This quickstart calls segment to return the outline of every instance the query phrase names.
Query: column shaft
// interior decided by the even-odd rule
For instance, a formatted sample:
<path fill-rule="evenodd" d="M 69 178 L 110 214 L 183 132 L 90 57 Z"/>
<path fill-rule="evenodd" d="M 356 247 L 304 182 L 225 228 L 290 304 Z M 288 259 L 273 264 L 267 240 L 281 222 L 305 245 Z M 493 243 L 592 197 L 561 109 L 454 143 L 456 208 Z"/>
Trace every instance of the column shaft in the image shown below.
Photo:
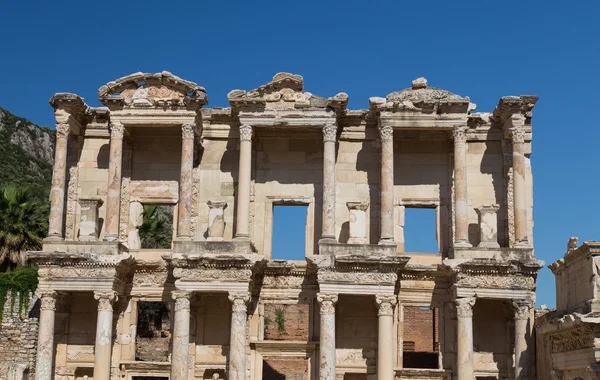
<path fill-rule="evenodd" d="M 104 240 L 110 241 L 114 241 L 118 239 L 119 218 L 121 188 L 123 143 L 124 127 L 121 123 L 111 123 L 110 154 L 109 160 L 108 183 L 108 190 L 106 208 L 106 227 Z"/>
<path fill-rule="evenodd" d="M 323 189 L 322 228 L 322 232 L 321 239 L 335 240 L 335 191 L 336 185 L 335 176 L 335 150 L 337 131 L 337 125 L 334 123 L 327 123 L 323 129 L 324 147 L 323 170 Z"/>
<path fill-rule="evenodd" d="M 319 349 L 320 353 L 319 368 L 319 380 L 335 380 L 336 371 L 336 356 L 335 333 L 335 305 L 338 299 L 337 294 L 327 294 L 319 293 L 316 298 L 320 304 L 320 344 Z"/>
<path fill-rule="evenodd" d="M 472 318 L 473 312 L 472 308 L 475 302 L 475 298 L 465 298 L 456 300 L 457 316 L 457 380 L 474 380 L 473 334 L 473 327 Z"/>
<path fill-rule="evenodd" d="M 178 209 L 178 220 L 177 237 L 184 239 L 191 240 L 191 224 L 192 202 L 193 172 L 194 150 L 195 124 L 184 124 L 182 127 L 182 150 L 181 163 L 180 186 L 180 191 Z"/>
<path fill-rule="evenodd" d="M 241 293 L 230 293 L 229 298 L 232 303 L 232 312 L 230 338 L 229 369 L 228 380 L 246 380 L 246 341 L 247 319 L 247 304 L 249 297 L 248 293 L 243 292 Z"/>
<path fill-rule="evenodd" d="M 238 186 L 236 228 L 235 239 L 250 239 L 249 226 L 250 194 L 251 178 L 251 167 L 252 145 L 251 139 L 252 133 L 252 127 L 248 125 L 244 125 L 239 127 L 240 139 L 240 148 L 239 165 Z"/>
<path fill-rule="evenodd" d="M 379 244 L 394 244 L 394 215 L 393 210 L 394 204 L 394 158 L 393 135 L 393 128 L 390 126 L 379 126 L 380 137 L 381 141 L 381 181 L 380 186 L 381 190 L 380 209 L 381 216 L 380 225 L 381 230 Z"/>
<path fill-rule="evenodd" d="M 116 293 L 113 290 L 108 292 L 95 292 L 94 297 L 98 302 L 96 334 L 94 356 L 94 380 L 110 380 L 111 364 L 113 321 L 113 304 L 117 299 Z"/>
<path fill-rule="evenodd" d="M 525 171 L 525 147 L 524 140 L 525 132 L 523 126 L 518 126 L 510 128 L 512 140 L 513 152 L 513 190 L 514 212 L 515 243 L 526 244 L 528 239 L 527 222 L 527 207 L 526 194 Z"/>
<path fill-rule="evenodd" d="M 378 323 L 377 376 L 377 380 L 394 380 L 394 357 L 393 336 L 394 314 L 394 310 L 397 300 L 395 296 L 391 295 L 376 295 L 376 304 L 378 308 Z"/>
<path fill-rule="evenodd" d="M 39 324 L 38 342 L 37 347 L 35 380 L 48 380 L 54 378 L 52 371 L 54 359 L 54 333 L 56 302 L 56 292 L 52 291 L 39 291 L 38 296 L 41 301 Z"/>
<path fill-rule="evenodd" d="M 467 181 L 467 143 L 466 136 L 467 126 L 460 126 L 453 129 L 454 143 L 454 184 L 455 206 L 455 246 L 470 247 L 468 232 L 468 204 Z"/>
<path fill-rule="evenodd" d="M 172 342 L 171 373 L 170 380 L 187 380 L 189 375 L 189 350 L 190 328 L 190 293 L 183 291 L 172 291 L 172 297 L 175 301 L 174 310 L 174 324 Z"/>
<path fill-rule="evenodd" d="M 515 380 L 519 380 L 528 379 L 529 359 L 528 345 L 529 335 L 529 331 L 528 327 L 530 314 L 530 310 L 529 305 L 514 303 L 515 313 L 515 325 L 514 329 L 515 333 Z"/>
<path fill-rule="evenodd" d="M 63 231 L 64 204 L 66 179 L 67 151 L 69 130 L 69 125 L 61 123 L 56 125 L 56 139 L 55 156 L 53 169 L 52 184 L 50 196 L 51 207 L 50 210 L 48 238 L 58 240 L 64 238 Z"/>

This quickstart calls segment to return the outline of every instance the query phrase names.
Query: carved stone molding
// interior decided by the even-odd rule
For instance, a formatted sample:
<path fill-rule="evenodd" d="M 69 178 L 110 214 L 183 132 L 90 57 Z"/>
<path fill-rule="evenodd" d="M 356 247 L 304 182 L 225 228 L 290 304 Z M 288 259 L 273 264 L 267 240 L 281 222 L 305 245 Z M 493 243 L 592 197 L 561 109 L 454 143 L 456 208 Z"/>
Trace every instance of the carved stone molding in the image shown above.
<path fill-rule="evenodd" d="M 242 312 L 247 313 L 247 304 L 250 299 L 250 294 L 247 292 L 230 292 L 228 298 L 232 303 L 232 312 Z"/>
<path fill-rule="evenodd" d="M 337 124 L 334 122 L 328 122 L 323 128 L 323 138 L 324 142 L 334 142 L 336 141 L 337 131 Z"/>
<path fill-rule="evenodd" d="M 41 302 L 41 310 L 50 310 L 55 311 L 56 309 L 57 295 L 56 291 L 50 290 L 38 290 L 37 293 L 36 293 Z"/>
<path fill-rule="evenodd" d="M 182 126 L 182 138 L 185 139 L 195 139 L 196 125 L 192 123 L 184 123 Z"/>
<path fill-rule="evenodd" d="M 583 325 L 579 327 L 556 333 L 551 335 L 552 345 L 552 352 L 556 353 L 579 350 L 579 349 L 595 347 L 595 342 L 600 334 L 600 326 Z"/>
<path fill-rule="evenodd" d="M 176 290 L 171 293 L 172 298 L 175 302 L 175 306 L 174 308 L 175 312 L 180 311 L 186 310 L 189 311 L 190 309 L 190 304 L 191 292 Z"/>
<path fill-rule="evenodd" d="M 455 143 L 465 143 L 467 139 L 466 136 L 466 132 L 468 131 L 468 127 L 466 126 L 455 126 L 453 130 L 453 136 Z"/>
<path fill-rule="evenodd" d="M 69 124 L 65 123 L 60 123 L 56 124 L 56 134 L 57 138 L 66 138 L 68 137 L 70 132 L 70 128 Z"/>
<path fill-rule="evenodd" d="M 381 140 L 382 141 L 389 141 L 393 139 L 393 127 L 386 125 L 381 125 L 378 127 Z"/>
<path fill-rule="evenodd" d="M 388 273 L 376 273 L 354 272 L 338 272 L 323 270 L 318 272 L 318 278 L 319 282 L 328 282 L 330 283 L 334 282 L 358 284 L 392 285 L 396 283 L 398 277 L 397 274 L 392 272 Z"/>
<path fill-rule="evenodd" d="M 530 305 L 526 303 L 518 302 L 513 302 L 514 314 L 514 319 L 517 320 L 526 320 L 530 318 Z"/>
<path fill-rule="evenodd" d="M 111 122 L 110 127 L 110 133 L 111 139 L 121 139 L 123 138 L 125 129 L 123 124 L 118 122 Z"/>
<path fill-rule="evenodd" d="M 389 315 L 394 315 L 394 308 L 397 302 L 397 297 L 394 295 L 375 295 L 375 302 L 378 309 L 378 316 Z"/>
<path fill-rule="evenodd" d="M 176 278 L 180 278 L 185 281 L 216 282 L 232 281 L 233 282 L 245 282 L 249 281 L 252 275 L 252 269 L 238 269 L 234 268 L 228 269 L 217 269 L 195 268 L 174 268 L 174 274 Z"/>
<path fill-rule="evenodd" d="M 473 315 L 473 307 L 475 303 L 476 299 L 474 298 L 462 298 L 455 301 L 456 305 L 457 317 L 462 318 L 471 318 Z"/>
<path fill-rule="evenodd" d="M 251 141 L 252 133 L 252 126 L 248 125 L 243 125 L 239 127 L 240 142 L 241 141 Z"/>
<path fill-rule="evenodd" d="M 478 288 L 505 289 L 526 289 L 530 290 L 535 288 L 535 281 L 533 277 L 512 275 L 502 276 L 495 276 L 488 274 L 484 274 L 482 275 L 460 275 L 458 283 L 461 287 Z"/>
<path fill-rule="evenodd" d="M 523 127 L 521 126 L 510 127 L 509 132 L 513 143 L 524 143 L 525 139 L 525 131 Z"/>
<path fill-rule="evenodd" d="M 98 311 L 107 310 L 113 310 L 113 303 L 117 301 L 118 299 L 117 293 L 114 291 L 94 291 L 94 297 L 98 302 Z"/>
<path fill-rule="evenodd" d="M 320 314 L 335 314 L 335 305 L 338 300 L 338 295 L 329 293 L 317 293 L 317 300 L 320 305 Z"/>

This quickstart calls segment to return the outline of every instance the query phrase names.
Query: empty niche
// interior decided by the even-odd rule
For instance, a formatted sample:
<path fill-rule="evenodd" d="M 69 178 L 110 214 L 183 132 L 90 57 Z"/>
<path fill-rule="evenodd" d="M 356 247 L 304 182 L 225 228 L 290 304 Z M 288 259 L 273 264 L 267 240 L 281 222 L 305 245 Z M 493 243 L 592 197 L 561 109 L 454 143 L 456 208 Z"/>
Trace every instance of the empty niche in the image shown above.
<path fill-rule="evenodd" d="M 171 335 L 170 327 L 171 327 L 169 304 L 165 302 L 154 302 L 138 301 L 137 306 L 136 354 L 135 355 L 137 361 L 162 362 L 168 361 Z"/>

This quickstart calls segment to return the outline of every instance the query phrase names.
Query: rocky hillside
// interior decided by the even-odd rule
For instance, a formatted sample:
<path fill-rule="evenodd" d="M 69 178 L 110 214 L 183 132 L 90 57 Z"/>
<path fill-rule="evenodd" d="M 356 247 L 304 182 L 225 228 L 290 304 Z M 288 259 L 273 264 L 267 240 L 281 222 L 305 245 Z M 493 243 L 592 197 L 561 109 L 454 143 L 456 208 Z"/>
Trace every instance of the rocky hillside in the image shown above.
<path fill-rule="evenodd" d="M 55 131 L 48 128 L 38 126 L 23 118 L 14 115 L 0 107 L 0 186 L 10 183 L 29 186 L 36 195 L 47 198 L 51 181 L 55 139 Z"/>

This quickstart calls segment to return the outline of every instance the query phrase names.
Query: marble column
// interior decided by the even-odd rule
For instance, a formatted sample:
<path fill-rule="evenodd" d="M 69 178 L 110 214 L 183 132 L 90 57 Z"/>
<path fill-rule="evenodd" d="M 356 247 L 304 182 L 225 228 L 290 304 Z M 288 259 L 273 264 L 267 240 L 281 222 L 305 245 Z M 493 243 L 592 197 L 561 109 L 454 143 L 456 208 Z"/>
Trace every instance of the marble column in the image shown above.
<path fill-rule="evenodd" d="M 336 186 L 335 175 L 335 151 L 337 132 L 337 126 L 336 122 L 328 122 L 323 128 L 324 153 L 323 164 L 323 185 L 322 229 L 321 240 L 336 241 L 335 234 L 335 190 Z"/>
<path fill-rule="evenodd" d="M 37 294 L 41 302 L 39 322 L 39 328 L 37 349 L 35 379 L 38 380 L 48 380 L 54 377 L 52 372 L 54 357 L 54 332 L 56 305 L 57 295 L 55 291 L 47 290 L 42 291 L 38 291 Z"/>
<path fill-rule="evenodd" d="M 336 356 L 335 333 L 335 305 L 338 299 L 337 294 L 317 293 L 317 299 L 320 305 L 320 342 L 319 349 L 320 353 L 319 368 L 319 380 L 335 380 L 336 371 Z"/>
<path fill-rule="evenodd" d="M 243 125 L 239 127 L 240 143 L 239 163 L 238 186 L 236 225 L 235 239 L 242 240 L 250 240 L 249 225 L 250 199 L 251 175 L 252 143 L 252 126 L 248 125 Z"/>
<path fill-rule="evenodd" d="M 394 158 L 393 135 L 393 127 L 380 125 L 379 130 L 381 142 L 381 181 L 380 186 L 381 190 L 380 205 L 380 212 L 381 216 L 380 225 L 380 237 L 379 244 L 386 244 L 391 245 L 395 244 L 394 239 L 394 215 L 393 210 L 394 204 Z"/>
<path fill-rule="evenodd" d="M 108 188 L 105 223 L 106 223 L 105 234 L 104 240 L 109 241 L 115 241 L 118 239 L 120 207 L 122 167 L 123 139 L 125 129 L 122 123 L 114 122 L 110 126 L 110 151 L 108 177 Z"/>
<path fill-rule="evenodd" d="M 178 209 L 178 218 L 177 235 L 178 239 L 187 240 L 192 240 L 191 227 L 192 201 L 193 175 L 194 149 L 195 135 L 195 124 L 191 123 L 182 124 L 182 153 L 181 160 L 180 187 Z"/>
<path fill-rule="evenodd" d="M 56 140 L 55 153 L 50 200 L 51 204 L 50 208 L 49 223 L 48 239 L 53 240 L 62 240 L 64 236 L 63 233 L 64 206 L 66 179 L 67 151 L 68 140 L 70 128 L 68 124 L 59 122 L 56 126 Z"/>
<path fill-rule="evenodd" d="M 514 340 L 515 344 L 515 375 L 514 379 L 517 380 L 528 379 L 529 360 L 528 343 L 530 334 L 528 329 L 530 314 L 530 307 L 528 303 L 515 302 L 513 303 L 514 309 L 514 328 L 515 336 Z"/>
<path fill-rule="evenodd" d="M 514 115 L 511 119 L 513 125 L 509 130 L 512 141 L 513 153 L 513 192 L 514 214 L 515 245 L 528 245 L 527 214 L 527 208 L 525 174 L 525 142 L 524 117 L 521 115 Z"/>
<path fill-rule="evenodd" d="M 246 380 L 246 341 L 247 319 L 247 304 L 250 298 L 248 292 L 229 292 L 229 299 L 232 303 L 232 311 L 230 337 L 229 367 L 228 380 Z"/>
<path fill-rule="evenodd" d="M 191 293 L 185 291 L 177 290 L 172 292 L 172 297 L 174 300 L 174 324 L 172 340 L 171 371 L 170 380 L 187 380 L 189 375 L 189 351 L 190 329 L 190 301 Z"/>
<path fill-rule="evenodd" d="M 466 126 L 459 126 L 454 128 L 453 132 L 454 142 L 454 185 L 455 207 L 455 236 L 454 247 L 470 247 L 468 232 L 468 209 L 467 176 L 467 144 L 466 133 L 468 129 Z"/>
<path fill-rule="evenodd" d="M 375 300 L 378 311 L 378 327 L 377 370 L 377 380 L 394 380 L 394 352 L 393 341 L 394 309 L 397 302 L 397 297 L 393 295 L 376 295 Z"/>
<path fill-rule="evenodd" d="M 456 300 L 457 322 L 457 380 L 474 380 L 474 366 L 473 343 L 473 324 L 472 320 L 473 312 L 473 306 L 475 303 L 475 298 L 462 298 Z"/>
<path fill-rule="evenodd" d="M 98 302 L 98 307 L 96 333 L 94 356 L 94 380 L 110 380 L 111 366 L 112 339 L 113 331 L 113 304 L 118 298 L 115 291 L 96 291 L 93 296 Z"/>

